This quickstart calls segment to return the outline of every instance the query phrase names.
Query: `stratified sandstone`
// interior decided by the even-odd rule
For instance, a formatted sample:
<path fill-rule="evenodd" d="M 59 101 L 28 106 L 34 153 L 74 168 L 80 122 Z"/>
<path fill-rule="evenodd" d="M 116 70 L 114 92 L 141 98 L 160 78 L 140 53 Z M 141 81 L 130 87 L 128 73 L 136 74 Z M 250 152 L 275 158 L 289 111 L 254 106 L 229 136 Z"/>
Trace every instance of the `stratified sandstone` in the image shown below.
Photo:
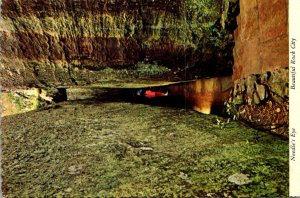
<path fill-rule="evenodd" d="M 123 80 L 136 78 L 131 72 L 138 63 L 156 64 L 171 69 L 164 78 L 178 77 L 176 79 L 188 78 L 192 79 L 206 75 L 217 75 L 221 73 L 231 73 L 232 59 L 232 54 L 224 52 L 232 50 L 232 35 L 220 25 L 230 27 L 232 17 L 227 16 L 231 11 L 237 9 L 237 4 L 227 0 L 222 1 L 162 0 L 147 1 L 143 0 L 119 0 L 115 1 L 107 0 L 49 0 L 45 1 L 25 0 L 4 0 L 1 5 L 3 22 L 0 29 L 2 34 L 0 43 L 2 47 L 1 53 L 2 57 L 0 74 L 2 86 L 6 88 L 20 86 L 52 86 L 76 84 L 80 85 L 100 82 L 106 80 L 119 79 Z M 127 72 L 119 72 L 120 69 L 126 69 Z M 191 72 L 186 72 L 187 66 Z"/>

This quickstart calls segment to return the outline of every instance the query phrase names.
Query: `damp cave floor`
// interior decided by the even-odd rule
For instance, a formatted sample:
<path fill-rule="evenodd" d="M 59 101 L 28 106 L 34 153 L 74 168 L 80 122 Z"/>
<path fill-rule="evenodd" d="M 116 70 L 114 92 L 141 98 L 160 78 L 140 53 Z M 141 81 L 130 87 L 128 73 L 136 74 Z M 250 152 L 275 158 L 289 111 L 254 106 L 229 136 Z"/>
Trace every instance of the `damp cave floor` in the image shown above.
<path fill-rule="evenodd" d="M 3 184 L 2 189 L 5 197 L 140 197 L 269 197 L 288 196 L 288 141 L 280 139 L 268 133 L 255 130 L 235 121 L 231 121 L 222 128 L 218 125 L 217 119 L 225 122 L 224 118 L 213 115 L 207 115 L 183 108 L 156 106 L 119 101 L 110 102 L 90 101 L 76 101 L 72 102 L 64 102 L 54 108 L 34 111 L 2 118 L 2 172 Z M 241 173 L 249 177 L 248 184 L 240 185 L 228 181 L 228 177 L 236 173 Z"/>

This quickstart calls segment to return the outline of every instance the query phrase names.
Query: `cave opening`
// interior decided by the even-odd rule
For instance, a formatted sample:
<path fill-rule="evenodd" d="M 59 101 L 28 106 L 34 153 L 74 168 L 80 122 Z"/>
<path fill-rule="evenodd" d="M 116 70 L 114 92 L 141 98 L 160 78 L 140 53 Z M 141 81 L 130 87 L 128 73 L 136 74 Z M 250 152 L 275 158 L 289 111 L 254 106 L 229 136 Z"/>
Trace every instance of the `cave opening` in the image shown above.
<path fill-rule="evenodd" d="M 149 105 L 154 107 L 157 106 L 174 108 L 183 109 L 192 109 L 192 104 L 183 96 L 177 95 L 169 92 L 167 86 L 162 86 L 160 87 L 152 87 L 130 88 L 105 88 L 87 89 L 83 88 L 82 90 L 78 92 L 78 88 L 59 88 L 55 94 L 53 98 L 53 102 L 57 103 L 66 102 L 72 102 L 95 103 L 123 102 L 135 104 L 140 104 Z M 169 95 L 163 96 L 157 96 L 149 98 L 145 95 L 141 95 L 137 94 L 142 90 L 145 91 L 150 90 L 154 92 L 167 91 Z"/>

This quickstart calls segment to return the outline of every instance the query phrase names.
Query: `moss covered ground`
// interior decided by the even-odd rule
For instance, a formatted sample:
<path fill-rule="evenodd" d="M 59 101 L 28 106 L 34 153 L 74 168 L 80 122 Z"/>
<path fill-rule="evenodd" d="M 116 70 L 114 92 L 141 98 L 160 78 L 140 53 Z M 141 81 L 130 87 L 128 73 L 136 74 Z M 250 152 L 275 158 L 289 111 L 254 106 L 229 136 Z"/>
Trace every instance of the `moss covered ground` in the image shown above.
<path fill-rule="evenodd" d="M 182 108 L 155 106 L 150 105 L 118 101 L 107 102 L 91 101 L 65 102 L 54 108 L 20 114 L 11 116 L 7 116 L 2 119 L 2 162 L 3 192 L 5 197 L 112 197 L 219 197 L 275 197 L 288 195 L 288 142 L 270 134 L 255 130 L 236 122 L 230 122 L 222 128 L 218 125 L 223 118 L 212 115 L 206 115 Z M 238 173 L 248 176 L 249 180 L 247 184 L 241 185 L 228 181 L 229 176 Z"/>

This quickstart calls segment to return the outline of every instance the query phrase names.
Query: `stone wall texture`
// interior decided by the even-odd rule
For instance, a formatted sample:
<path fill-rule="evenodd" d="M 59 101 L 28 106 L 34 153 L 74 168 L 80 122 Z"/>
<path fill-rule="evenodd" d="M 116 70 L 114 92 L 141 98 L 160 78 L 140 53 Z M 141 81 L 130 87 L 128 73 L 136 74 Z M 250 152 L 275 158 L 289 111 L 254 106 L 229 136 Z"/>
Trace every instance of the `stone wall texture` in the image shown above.
<path fill-rule="evenodd" d="M 235 81 L 233 88 L 230 94 L 230 97 L 226 103 L 227 112 L 238 119 L 251 125 L 251 126 L 260 130 L 270 131 L 286 138 L 288 137 L 289 115 L 289 88 L 288 84 L 289 74 L 289 69 L 288 68 L 280 68 L 260 74 L 253 74 L 249 75 L 245 78 L 241 78 Z"/>
<path fill-rule="evenodd" d="M 136 64 L 142 62 L 158 64 L 169 68 L 172 74 L 178 71 L 184 74 L 186 65 L 190 68 L 199 67 L 195 74 L 201 77 L 201 70 L 208 70 L 212 73 L 218 71 L 222 73 L 223 69 L 231 70 L 233 64 L 231 52 L 225 56 L 219 56 L 225 52 L 232 49 L 233 43 L 233 37 L 221 28 L 220 18 L 224 15 L 224 7 L 228 8 L 235 3 L 231 3 L 227 0 L 209 0 L 205 1 L 183 0 L 59 0 L 3 0 L 1 7 L 1 17 L 0 34 L 1 55 L 0 74 L 2 87 L 33 86 L 40 86 L 53 87 L 61 85 L 98 83 L 107 80 L 143 77 L 131 75 L 130 71 L 135 69 Z"/>
<path fill-rule="evenodd" d="M 289 55 L 288 50 L 288 0 L 240 0 L 240 13 L 237 19 L 238 27 L 234 33 L 235 40 L 234 57 L 234 74 L 233 79 L 236 80 L 240 78 L 246 77 L 251 74 L 259 74 L 279 68 L 284 68 L 288 66 Z"/>

